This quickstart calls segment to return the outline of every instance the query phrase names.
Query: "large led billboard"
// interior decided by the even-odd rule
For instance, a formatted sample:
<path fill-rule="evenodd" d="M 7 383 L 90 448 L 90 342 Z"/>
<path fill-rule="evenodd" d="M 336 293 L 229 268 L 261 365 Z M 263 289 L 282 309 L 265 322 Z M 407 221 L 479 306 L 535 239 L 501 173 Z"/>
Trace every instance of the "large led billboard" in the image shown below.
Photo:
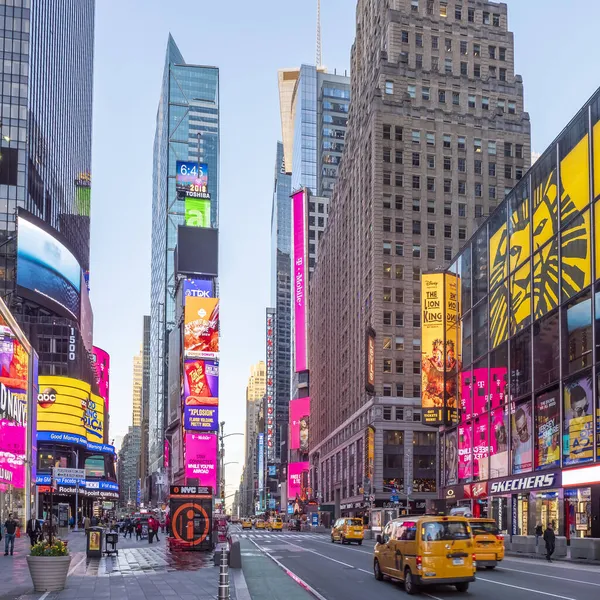
<path fill-rule="evenodd" d="M 19 214 L 17 218 L 17 285 L 22 296 L 48 306 L 69 318 L 79 319 L 80 311 L 81 267 L 72 252 L 53 234 L 49 232 L 47 226 L 33 216 Z"/>
<path fill-rule="evenodd" d="M 437 426 L 456 422 L 458 413 L 458 389 L 457 380 L 461 365 L 461 349 L 457 326 L 460 313 L 459 302 L 459 278 L 451 273 L 430 273 L 422 275 L 421 291 L 422 303 L 422 394 L 423 421 L 427 424 Z"/>
<path fill-rule="evenodd" d="M 266 422 L 267 448 L 267 457 L 270 462 L 275 459 L 275 440 L 276 420 L 275 401 L 274 397 L 275 391 L 275 351 L 276 313 L 275 309 L 268 308 L 266 312 L 266 388 L 267 410 Z"/>
<path fill-rule="evenodd" d="M 96 374 L 96 378 L 100 395 L 104 400 L 106 413 L 109 413 L 109 390 L 110 368 L 110 356 L 107 352 L 94 345 L 93 350 L 94 363 Z"/>
<path fill-rule="evenodd" d="M 219 366 L 217 362 L 213 360 L 191 359 L 186 359 L 184 363 L 184 392 L 185 404 L 196 406 L 202 405 L 211 406 L 218 406 L 219 384 Z"/>
<path fill-rule="evenodd" d="M 295 371 L 300 372 L 308 369 L 307 348 L 307 263 L 306 222 L 306 191 L 303 189 L 293 194 L 292 199 L 293 233 L 293 282 L 294 314 L 294 339 Z"/>
<path fill-rule="evenodd" d="M 184 356 L 188 358 L 209 359 L 217 359 L 219 352 L 219 298 L 205 298 L 186 295 L 184 311 Z"/>
<path fill-rule="evenodd" d="M 308 485 L 308 476 L 310 465 L 308 461 L 304 462 L 288 463 L 288 499 L 293 500 L 297 498 L 302 499 L 306 498 Z"/>
<path fill-rule="evenodd" d="M 87 403 L 87 408 L 85 414 L 85 421 L 86 437 L 89 442 L 104 443 L 104 425 L 105 415 L 103 398 L 98 395 L 91 393 Z"/>
<path fill-rule="evenodd" d="M 309 452 L 309 433 L 310 411 L 310 397 L 295 399 L 291 400 L 289 408 L 290 412 L 290 448 L 293 450 L 299 450 L 303 453 Z"/>
<path fill-rule="evenodd" d="M 196 479 L 201 486 L 209 486 L 216 490 L 217 478 L 217 472 L 216 468 L 217 460 L 217 435 L 210 433 L 185 433 L 185 467 L 186 479 Z"/>
<path fill-rule="evenodd" d="M 210 200 L 190 197 L 186 196 L 185 201 L 185 225 L 192 227 L 202 227 L 206 228 L 210 227 L 211 205 Z"/>
<path fill-rule="evenodd" d="M 195 297 L 209 298 L 213 297 L 213 285 L 212 280 L 206 279 L 185 279 L 183 282 L 183 293 L 184 297 L 192 296 Z"/>
<path fill-rule="evenodd" d="M 206 199 L 210 200 L 210 195 L 207 188 L 208 184 L 208 164 L 192 161 L 176 161 L 176 190 L 182 192 L 188 197 Z"/>

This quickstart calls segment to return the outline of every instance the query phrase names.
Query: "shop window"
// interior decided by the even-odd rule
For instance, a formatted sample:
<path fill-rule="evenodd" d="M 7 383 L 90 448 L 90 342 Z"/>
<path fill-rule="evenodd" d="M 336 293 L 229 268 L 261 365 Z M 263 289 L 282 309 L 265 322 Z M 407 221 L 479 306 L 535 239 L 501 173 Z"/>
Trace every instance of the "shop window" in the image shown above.
<path fill-rule="evenodd" d="M 567 466 L 587 463 L 594 460 L 593 411 L 594 407 L 592 385 L 592 372 L 587 372 L 565 383 L 563 389 L 563 465 Z"/>
<path fill-rule="evenodd" d="M 510 363 L 511 367 L 510 376 L 510 393 L 513 398 L 517 398 L 530 392 L 531 386 L 531 330 L 528 328 L 510 341 Z"/>
<path fill-rule="evenodd" d="M 543 388 L 559 379 L 559 354 L 556 350 L 559 344 L 559 316 L 557 311 L 534 323 L 533 337 L 534 349 L 534 379 L 536 391 Z"/>
<path fill-rule="evenodd" d="M 557 388 L 537 396 L 535 402 L 535 438 L 536 442 L 535 451 L 535 466 L 536 470 L 558 467 L 560 466 L 560 400 L 559 389 Z"/>
<path fill-rule="evenodd" d="M 574 373 L 592 364 L 592 334 L 591 311 L 591 296 L 589 291 L 570 303 L 563 310 L 563 336 L 564 340 L 563 353 L 563 367 L 565 374 Z"/>
<path fill-rule="evenodd" d="M 519 474 L 531 471 L 533 466 L 533 443 L 532 412 L 531 401 L 527 400 L 517 404 L 511 418 L 512 454 L 512 474 Z"/>

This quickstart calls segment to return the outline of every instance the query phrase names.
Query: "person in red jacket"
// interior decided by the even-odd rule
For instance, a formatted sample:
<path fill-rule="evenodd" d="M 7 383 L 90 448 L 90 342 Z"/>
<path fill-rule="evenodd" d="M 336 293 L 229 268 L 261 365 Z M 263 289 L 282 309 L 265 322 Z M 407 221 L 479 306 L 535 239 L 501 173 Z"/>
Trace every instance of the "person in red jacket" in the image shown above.
<path fill-rule="evenodd" d="M 152 544 L 155 536 L 158 543 L 160 540 L 158 537 L 159 523 L 157 519 L 151 516 L 148 521 L 149 543 Z"/>

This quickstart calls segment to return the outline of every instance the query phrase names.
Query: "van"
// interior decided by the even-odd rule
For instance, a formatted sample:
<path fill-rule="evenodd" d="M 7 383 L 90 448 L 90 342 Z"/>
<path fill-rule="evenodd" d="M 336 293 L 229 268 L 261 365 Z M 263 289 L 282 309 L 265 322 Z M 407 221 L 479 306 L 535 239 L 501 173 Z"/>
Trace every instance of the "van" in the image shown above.
<path fill-rule="evenodd" d="M 331 542 L 334 543 L 338 541 L 342 544 L 355 542 L 359 545 L 361 545 L 364 538 L 363 518 L 341 518 L 336 521 L 333 526 L 331 532 Z"/>
<path fill-rule="evenodd" d="M 469 583 L 475 581 L 476 565 L 474 542 L 468 520 L 459 516 L 429 516 L 419 515 L 402 517 L 388 522 L 382 534 L 378 534 L 374 552 L 373 566 L 375 579 L 381 580 L 386 576 L 404 582 L 405 590 L 408 594 L 417 594 L 420 588 L 433 585 L 454 585 L 459 592 L 467 592 Z"/>
<path fill-rule="evenodd" d="M 471 528 L 475 546 L 475 551 L 477 563 L 477 567 L 485 567 L 488 569 L 494 569 L 499 562 L 503 560 L 505 551 L 504 542 L 504 537 L 500 532 L 495 520 L 491 519 L 477 518 L 470 518 L 469 523 Z"/>
<path fill-rule="evenodd" d="M 281 518 L 277 517 L 273 518 L 271 518 L 267 525 L 267 529 L 271 531 L 281 531 L 283 528 L 283 522 Z"/>
<path fill-rule="evenodd" d="M 243 518 L 242 521 L 242 528 L 243 530 L 248 529 L 252 529 L 253 525 L 252 524 L 252 520 L 249 518 Z"/>

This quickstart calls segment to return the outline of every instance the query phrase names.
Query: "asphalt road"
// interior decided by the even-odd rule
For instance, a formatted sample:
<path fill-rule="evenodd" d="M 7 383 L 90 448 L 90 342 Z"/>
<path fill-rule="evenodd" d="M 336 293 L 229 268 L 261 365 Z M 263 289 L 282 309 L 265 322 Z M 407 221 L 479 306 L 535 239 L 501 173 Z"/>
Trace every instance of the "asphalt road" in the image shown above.
<path fill-rule="evenodd" d="M 372 571 L 374 542 L 366 539 L 361 547 L 332 544 L 327 535 L 293 532 L 238 531 L 246 547 L 250 541 L 254 548 L 278 561 L 317 592 L 324 600 L 347 600 L 373 598 L 380 600 L 398 600 L 398 593 L 405 593 L 402 584 L 385 580 L 381 582 L 375 580 Z M 458 593 L 454 587 L 444 586 L 429 588 L 421 592 L 421 596 L 439 600 L 456 600 L 463 598 L 470 600 L 573 600 L 589 600 L 600 597 L 600 567 L 558 562 L 550 564 L 542 560 L 508 557 L 494 570 L 479 570 L 476 582 L 471 583 L 468 594 Z"/>

